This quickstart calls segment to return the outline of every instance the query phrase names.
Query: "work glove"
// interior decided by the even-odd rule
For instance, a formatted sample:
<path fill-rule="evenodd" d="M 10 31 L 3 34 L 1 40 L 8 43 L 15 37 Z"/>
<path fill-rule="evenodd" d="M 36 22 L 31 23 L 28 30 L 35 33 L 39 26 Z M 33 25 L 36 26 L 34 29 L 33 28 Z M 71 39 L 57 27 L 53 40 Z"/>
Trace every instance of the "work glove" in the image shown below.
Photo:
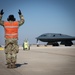
<path fill-rule="evenodd" d="M 20 8 L 18 14 L 21 15 L 22 14 Z"/>
<path fill-rule="evenodd" d="M 3 9 L 0 11 L 1 16 L 2 15 L 4 14 Z"/>

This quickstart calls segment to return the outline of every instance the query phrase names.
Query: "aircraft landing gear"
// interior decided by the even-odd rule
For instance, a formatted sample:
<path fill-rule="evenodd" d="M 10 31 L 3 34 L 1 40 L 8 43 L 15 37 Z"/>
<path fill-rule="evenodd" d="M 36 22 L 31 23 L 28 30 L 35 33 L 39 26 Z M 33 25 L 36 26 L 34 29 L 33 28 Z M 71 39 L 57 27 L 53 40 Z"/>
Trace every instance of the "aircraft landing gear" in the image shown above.
<path fill-rule="evenodd" d="M 55 46 L 59 46 L 59 44 L 58 43 L 54 43 L 51 45 Z"/>
<path fill-rule="evenodd" d="M 66 46 L 72 46 L 73 45 L 72 41 L 63 41 L 60 43 Z"/>

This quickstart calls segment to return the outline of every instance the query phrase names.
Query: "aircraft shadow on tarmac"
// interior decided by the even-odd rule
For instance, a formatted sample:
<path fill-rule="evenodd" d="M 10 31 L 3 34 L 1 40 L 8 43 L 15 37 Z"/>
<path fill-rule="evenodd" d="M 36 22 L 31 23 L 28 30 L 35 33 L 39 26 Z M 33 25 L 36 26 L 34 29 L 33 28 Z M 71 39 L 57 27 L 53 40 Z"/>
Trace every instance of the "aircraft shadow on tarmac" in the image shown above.
<path fill-rule="evenodd" d="M 23 65 L 27 65 L 29 63 L 24 63 L 22 64 L 16 64 L 17 68 L 22 66 Z"/>

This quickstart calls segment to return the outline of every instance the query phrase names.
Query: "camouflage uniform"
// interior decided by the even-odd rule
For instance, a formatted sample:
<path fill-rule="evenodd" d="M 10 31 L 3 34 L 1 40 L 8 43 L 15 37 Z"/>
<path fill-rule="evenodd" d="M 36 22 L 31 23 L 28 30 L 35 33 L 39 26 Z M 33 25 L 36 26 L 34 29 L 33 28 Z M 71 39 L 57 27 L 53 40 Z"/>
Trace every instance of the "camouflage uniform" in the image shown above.
<path fill-rule="evenodd" d="M 9 67 L 13 66 L 16 62 L 17 54 L 19 52 L 18 39 L 14 38 L 15 39 L 6 39 L 5 37 L 5 48 L 6 60 L 8 66 L 9 64 Z M 24 22 L 24 18 L 22 14 L 20 16 L 19 14 L 20 20 L 21 21 L 18 21 L 20 27 Z M 2 21 L 2 15 L 0 13 L 0 25 L 4 27 L 4 21 Z"/>

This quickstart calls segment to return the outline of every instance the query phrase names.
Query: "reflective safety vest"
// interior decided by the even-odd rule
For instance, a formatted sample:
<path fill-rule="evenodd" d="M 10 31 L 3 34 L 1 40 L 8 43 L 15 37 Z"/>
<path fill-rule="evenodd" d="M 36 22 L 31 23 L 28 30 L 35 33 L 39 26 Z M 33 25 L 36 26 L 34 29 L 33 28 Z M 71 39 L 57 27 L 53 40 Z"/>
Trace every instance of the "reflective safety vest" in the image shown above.
<path fill-rule="evenodd" d="M 24 48 L 28 48 L 28 42 L 24 42 Z"/>
<path fill-rule="evenodd" d="M 13 22 L 9 22 L 7 21 L 5 22 L 4 23 L 5 35 L 6 40 L 7 39 L 11 39 L 16 38 L 18 39 L 18 28 L 19 26 L 18 21 Z"/>

